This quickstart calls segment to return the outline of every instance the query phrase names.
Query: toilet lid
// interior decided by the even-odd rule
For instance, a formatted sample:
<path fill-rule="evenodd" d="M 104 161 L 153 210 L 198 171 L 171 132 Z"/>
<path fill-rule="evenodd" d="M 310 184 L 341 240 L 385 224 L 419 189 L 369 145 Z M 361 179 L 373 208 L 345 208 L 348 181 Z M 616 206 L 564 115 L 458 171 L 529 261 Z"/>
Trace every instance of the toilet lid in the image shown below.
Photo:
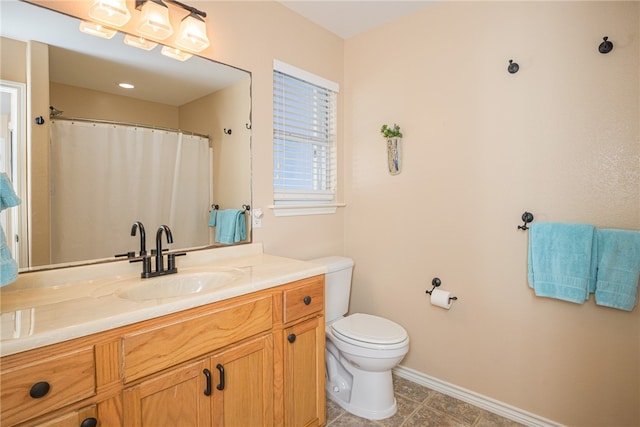
<path fill-rule="evenodd" d="M 350 339 L 365 343 L 369 343 L 387 345 L 401 343 L 407 339 L 407 332 L 403 327 L 392 321 L 384 318 L 368 314 L 356 313 L 348 316 L 335 322 L 331 325 L 332 331 L 338 335 Z"/>

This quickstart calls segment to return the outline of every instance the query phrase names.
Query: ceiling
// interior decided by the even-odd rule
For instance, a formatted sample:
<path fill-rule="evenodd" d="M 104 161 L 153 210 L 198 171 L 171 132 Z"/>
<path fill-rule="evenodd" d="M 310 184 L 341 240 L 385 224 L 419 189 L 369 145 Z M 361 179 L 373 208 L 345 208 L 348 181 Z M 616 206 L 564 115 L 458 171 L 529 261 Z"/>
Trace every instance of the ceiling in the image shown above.
<path fill-rule="evenodd" d="M 362 0 L 280 0 L 280 3 L 299 14 L 339 36 L 346 39 L 409 14 L 433 4 L 434 1 L 417 0 L 403 1 L 381 0 L 376 1 Z"/>

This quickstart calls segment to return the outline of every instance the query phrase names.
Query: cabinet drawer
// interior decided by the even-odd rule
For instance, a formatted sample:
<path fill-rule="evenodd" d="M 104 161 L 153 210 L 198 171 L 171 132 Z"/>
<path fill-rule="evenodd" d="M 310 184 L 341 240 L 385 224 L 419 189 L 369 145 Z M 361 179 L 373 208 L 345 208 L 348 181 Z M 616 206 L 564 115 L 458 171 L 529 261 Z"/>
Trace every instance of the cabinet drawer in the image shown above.
<path fill-rule="evenodd" d="M 43 357 L 40 361 L 1 372 L 1 387 L 2 415 L 0 424 L 9 426 L 95 395 L 96 386 L 95 379 L 95 361 L 93 347 L 87 347 L 66 354 L 49 357 Z"/>
<path fill-rule="evenodd" d="M 283 322 L 287 323 L 317 312 L 322 312 L 324 305 L 324 275 L 314 277 L 300 281 L 298 285 L 283 291 Z"/>
<path fill-rule="evenodd" d="M 125 383 L 135 380 L 223 347 L 268 330 L 272 329 L 272 302 L 269 295 L 236 304 L 216 307 L 190 318 L 176 318 L 175 320 L 133 333 L 125 335 L 123 339 L 124 357 L 124 369 Z"/>

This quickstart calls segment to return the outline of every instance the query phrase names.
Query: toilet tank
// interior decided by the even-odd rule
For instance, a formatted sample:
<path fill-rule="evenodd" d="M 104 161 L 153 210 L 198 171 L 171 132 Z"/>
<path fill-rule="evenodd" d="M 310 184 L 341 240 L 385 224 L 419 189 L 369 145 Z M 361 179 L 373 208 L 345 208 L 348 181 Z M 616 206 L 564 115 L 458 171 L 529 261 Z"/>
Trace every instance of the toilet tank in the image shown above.
<path fill-rule="evenodd" d="M 325 318 L 326 322 L 332 321 L 344 315 L 348 312 L 350 295 L 352 272 L 354 261 L 350 258 L 338 256 L 331 256 L 309 260 L 309 262 L 325 265 L 327 268 L 325 283 Z"/>

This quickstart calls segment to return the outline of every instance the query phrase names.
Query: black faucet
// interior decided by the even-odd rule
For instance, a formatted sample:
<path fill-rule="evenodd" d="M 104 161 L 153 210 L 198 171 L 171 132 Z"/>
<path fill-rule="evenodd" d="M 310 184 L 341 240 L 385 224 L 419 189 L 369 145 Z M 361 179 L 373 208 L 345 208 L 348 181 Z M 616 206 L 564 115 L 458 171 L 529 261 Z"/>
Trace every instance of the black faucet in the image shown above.
<path fill-rule="evenodd" d="M 168 244 L 173 243 L 173 239 L 172 234 L 170 228 L 166 225 L 161 225 L 158 229 L 156 235 L 156 272 L 159 276 L 159 274 L 169 274 L 177 271 L 173 271 L 167 270 L 165 273 L 164 266 L 162 246 L 162 235 L 164 230 Z"/>
<path fill-rule="evenodd" d="M 146 235 L 145 231 L 144 226 L 141 221 L 135 221 L 132 226 L 130 234 L 132 237 L 136 235 L 136 231 L 139 230 L 140 238 L 140 248 L 139 257 L 135 258 L 135 252 L 130 252 L 127 254 L 128 258 L 133 258 L 128 262 L 142 262 L 143 266 L 143 270 L 141 276 L 143 278 L 150 277 L 149 275 L 151 272 L 151 258 L 147 255 L 146 246 Z"/>
<path fill-rule="evenodd" d="M 132 226 L 131 231 L 131 236 L 135 236 L 136 234 L 136 230 L 139 229 L 140 233 L 140 251 L 139 255 L 142 256 L 146 256 L 146 235 L 145 231 L 144 226 L 141 221 L 135 221 Z"/>
<path fill-rule="evenodd" d="M 135 221 L 132 226 L 130 236 L 136 236 L 136 230 L 139 229 L 140 231 L 140 256 L 143 257 L 146 255 L 146 251 L 145 247 L 146 243 L 146 236 L 144 226 L 140 221 Z M 130 251 L 125 253 L 120 254 L 116 254 L 115 257 L 120 257 L 135 258 L 135 251 Z M 130 262 L 135 262 L 138 260 L 133 260 Z"/>

